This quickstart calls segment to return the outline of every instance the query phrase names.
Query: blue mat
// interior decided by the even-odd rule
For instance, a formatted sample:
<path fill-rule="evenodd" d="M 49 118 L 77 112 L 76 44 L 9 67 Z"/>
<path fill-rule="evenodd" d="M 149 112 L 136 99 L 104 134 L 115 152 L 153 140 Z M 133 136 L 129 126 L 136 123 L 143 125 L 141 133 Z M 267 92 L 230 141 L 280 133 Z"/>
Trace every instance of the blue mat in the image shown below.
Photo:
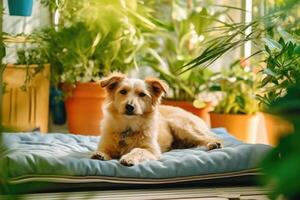
<path fill-rule="evenodd" d="M 170 151 L 163 154 L 161 159 L 156 161 L 148 161 L 132 167 L 127 167 L 122 165 L 116 160 L 105 161 L 93 160 L 89 158 L 91 154 L 96 148 L 100 137 L 53 133 L 54 134 L 41 134 L 37 132 L 29 133 L 5 133 L 3 137 L 5 148 L 3 159 L 3 163 L 8 168 L 8 178 L 16 178 L 31 175 L 80 176 L 94 176 L 131 178 L 154 179 L 197 176 L 201 175 L 214 174 L 233 172 L 257 168 L 259 162 L 266 153 L 270 150 L 270 146 L 259 144 L 248 144 L 240 142 L 233 137 L 224 129 L 212 129 L 216 134 L 224 140 L 224 148 L 207 151 L 203 148 L 199 148 L 175 150 Z"/>

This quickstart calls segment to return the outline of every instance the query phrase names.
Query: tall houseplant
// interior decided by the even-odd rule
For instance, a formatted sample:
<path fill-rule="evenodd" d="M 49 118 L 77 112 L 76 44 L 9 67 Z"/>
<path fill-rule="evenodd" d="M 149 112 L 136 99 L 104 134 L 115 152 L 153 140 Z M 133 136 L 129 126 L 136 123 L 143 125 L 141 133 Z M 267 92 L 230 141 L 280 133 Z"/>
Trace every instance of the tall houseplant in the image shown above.
<path fill-rule="evenodd" d="M 119 71 L 124 72 L 135 64 L 135 54 L 144 43 L 139 36 L 141 31 L 153 28 L 154 24 L 149 21 L 138 13 L 138 5 L 132 6 L 133 1 L 127 4 L 125 1 L 119 1 L 115 0 L 110 2 L 90 0 L 88 1 L 78 1 L 74 4 L 76 8 L 77 12 L 73 13 L 64 12 L 69 14 L 64 20 L 65 24 L 58 27 L 58 30 L 51 28 L 44 30 L 38 34 L 40 38 L 45 44 L 47 51 L 52 59 L 53 66 L 55 66 L 53 70 L 53 79 L 54 83 L 63 83 L 64 92 L 68 93 L 65 102 L 66 106 L 68 126 L 70 132 L 84 134 L 100 134 L 100 123 L 102 116 L 102 104 L 106 95 L 104 91 L 97 82 L 105 75 L 113 71 Z M 137 24 L 144 22 L 138 29 Z M 101 8 L 101 13 L 94 11 Z M 72 20 L 68 19 L 69 15 L 72 15 Z"/>
<path fill-rule="evenodd" d="M 239 139 L 248 142 L 255 142 L 256 133 L 258 126 L 259 119 L 257 114 L 258 110 L 258 102 L 255 96 L 258 91 L 258 81 L 256 75 L 247 68 L 240 65 L 240 61 L 238 60 L 231 65 L 229 69 L 225 69 L 221 72 L 216 74 L 212 77 L 211 82 L 210 90 L 215 92 L 216 91 L 221 95 L 220 100 L 216 106 L 211 116 L 212 127 L 225 127 L 231 133 Z"/>
<path fill-rule="evenodd" d="M 265 44 L 264 40 L 268 34 L 272 37 L 275 35 L 276 29 L 281 28 L 284 30 L 287 28 L 292 29 L 297 29 L 298 25 L 298 20 L 299 14 L 298 10 L 300 5 L 298 0 L 288 0 L 284 1 L 277 1 L 266 7 L 267 11 L 263 16 L 257 16 L 250 22 L 233 22 L 225 23 L 221 26 L 210 30 L 210 31 L 222 33 L 211 38 L 206 44 L 198 56 L 181 66 L 180 73 L 190 70 L 197 67 L 204 68 L 209 66 L 227 53 L 235 49 L 240 47 L 246 43 L 246 42 L 251 41 L 252 43 L 258 50 L 253 53 L 248 59 L 259 54 L 263 53 L 261 44 Z M 239 9 L 244 12 L 246 10 Z"/>
<path fill-rule="evenodd" d="M 254 17 L 252 21 L 248 23 L 242 22 L 235 23 L 235 22 L 223 24 L 225 25 L 211 30 L 214 31 L 221 32 L 222 34 L 212 38 L 205 46 L 199 55 L 181 67 L 179 74 L 193 69 L 197 67 L 201 69 L 208 67 L 222 56 L 231 51 L 242 46 L 247 42 L 251 42 L 256 50 L 248 59 L 255 57 L 255 60 L 260 60 L 265 54 L 268 58 L 268 50 L 263 51 L 263 44 L 269 44 L 279 51 L 281 44 L 278 45 L 278 35 L 283 34 L 282 38 L 288 38 L 293 34 L 299 33 L 299 25 L 298 21 L 299 15 L 299 1 L 295 0 L 289 0 L 285 1 L 277 1 L 270 6 L 266 7 L 267 12 L 260 16 Z M 273 99 L 274 100 L 281 95 L 282 95 L 288 86 L 292 81 L 287 81 L 275 83 L 271 83 L 276 81 L 277 78 L 271 78 L 274 74 L 272 71 L 273 66 L 265 69 L 264 73 L 269 74 L 264 83 L 272 84 L 275 86 L 271 92 L 262 98 L 258 97 L 262 104 L 267 105 L 269 100 Z M 279 129 L 286 129 L 287 126 L 290 130 L 291 126 L 280 119 L 276 119 L 272 116 L 265 114 L 267 124 L 279 124 L 275 132 Z M 286 55 L 280 53 L 280 50 L 278 55 L 268 61 L 275 60 L 277 64 L 273 62 L 275 69 L 280 59 L 286 57 Z M 289 74 L 298 68 L 293 69 L 286 66 L 282 68 L 281 73 Z M 276 138 L 279 133 L 275 133 L 275 136 L 269 136 L 271 144 L 276 144 Z M 286 51 L 288 48 L 282 48 L 293 57 L 292 50 Z M 278 83 L 283 90 L 274 92 L 274 89 L 278 89 Z M 269 130 L 275 129 L 267 127 Z M 288 65 L 293 63 L 286 62 Z M 289 30 L 286 32 L 282 30 Z M 272 133 L 273 131 L 267 131 Z M 289 39 L 286 42 L 291 40 Z"/>
<path fill-rule="evenodd" d="M 210 106 L 208 102 L 193 104 L 193 102 L 198 94 L 203 88 L 202 86 L 205 84 L 211 74 L 209 70 L 202 71 L 204 70 L 195 69 L 183 74 L 178 75 L 181 66 L 189 60 L 198 55 L 201 49 L 201 45 L 208 35 L 205 31 L 214 21 L 212 18 L 216 18 L 225 11 L 217 12 L 219 11 L 213 13 L 206 8 L 193 3 L 192 1 L 174 1 L 160 5 L 164 8 L 159 8 L 155 7 L 155 9 L 163 9 L 162 13 L 156 13 L 155 17 L 160 20 L 160 25 L 163 25 L 164 29 L 151 38 L 150 42 L 153 42 L 153 37 L 157 40 L 159 44 L 152 45 L 150 50 L 145 59 L 149 61 L 149 65 L 158 73 L 160 77 L 168 83 L 171 89 L 167 100 L 164 100 L 163 103 L 181 107 L 205 119 L 205 120 L 209 125 L 209 115 L 208 113 Z"/>
<path fill-rule="evenodd" d="M 278 98 L 269 105 L 269 112 L 286 120 L 293 124 L 294 129 L 287 133 L 279 139 L 279 143 L 265 158 L 262 163 L 262 170 L 265 175 L 261 178 L 262 182 L 267 188 L 271 190 L 270 197 L 271 200 L 279 199 L 296 200 L 300 198 L 300 181 L 299 183 L 300 175 L 298 172 L 300 168 L 299 146 L 300 142 L 300 83 L 298 82 L 293 85 L 287 89 L 287 93 L 283 98 Z"/>
<path fill-rule="evenodd" d="M 265 64 L 266 62 L 266 67 L 261 71 L 264 76 L 262 81 L 261 86 L 263 90 L 261 94 L 256 96 L 261 100 L 261 105 L 264 110 L 268 110 L 271 104 L 278 99 L 284 97 L 287 93 L 287 89 L 298 83 L 300 79 L 300 43 L 296 40 L 297 32 L 295 32 L 296 37 L 282 30 L 280 30 L 280 39 L 277 41 L 269 37 L 265 39 L 266 43 L 265 49 L 266 57 Z M 264 117 L 267 129 L 269 143 L 273 145 L 277 145 L 280 137 L 284 134 L 290 132 L 293 128 L 292 124 L 280 117 L 269 113 L 265 112 Z"/>

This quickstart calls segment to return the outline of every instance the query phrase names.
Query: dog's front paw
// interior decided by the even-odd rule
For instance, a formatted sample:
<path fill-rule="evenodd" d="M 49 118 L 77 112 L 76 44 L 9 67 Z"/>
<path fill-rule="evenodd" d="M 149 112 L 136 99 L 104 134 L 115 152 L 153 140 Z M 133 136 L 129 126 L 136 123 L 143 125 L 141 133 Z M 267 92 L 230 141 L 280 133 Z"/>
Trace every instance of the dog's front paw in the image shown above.
<path fill-rule="evenodd" d="M 110 160 L 110 158 L 107 154 L 100 152 L 96 151 L 98 152 L 93 153 L 91 157 L 91 159 L 102 160 Z"/>
<path fill-rule="evenodd" d="M 138 164 L 139 162 L 137 158 L 136 160 L 133 156 L 127 155 L 125 155 L 120 158 L 120 163 L 125 166 L 133 166 Z"/>
<path fill-rule="evenodd" d="M 218 149 L 223 147 L 223 144 L 220 142 L 211 142 L 206 145 L 208 149 L 209 150 Z"/>
<path fill-rule="evenodd" d="M 140 148 L 134 148 L 131 152 L 124 155 L 120 158 L 120 163 L 123 165 L 127 166 L 131 166 L 136 165 L 145 161 L 153 160 L 157 160 L 158 156 L 156 156 L 153 154 L 148 150 Z"/>

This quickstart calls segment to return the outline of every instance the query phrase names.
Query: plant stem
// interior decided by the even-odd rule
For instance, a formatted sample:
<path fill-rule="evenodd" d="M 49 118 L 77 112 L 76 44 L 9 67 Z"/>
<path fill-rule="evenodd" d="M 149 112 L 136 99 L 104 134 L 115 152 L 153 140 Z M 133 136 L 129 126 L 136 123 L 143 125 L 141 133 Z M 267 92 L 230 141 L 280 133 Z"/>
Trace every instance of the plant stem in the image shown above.
<path fill-rule="evenodd" d="M 2 64 L 3 57 L 5 56 L 4 53 L 1 53 L 0 62 L 0 175 L 0 192 L 4 191 L 2 190 L 7 190 L 7 188 L 5 184 L 6 182 L 7 173 L 6 172 L 6 167 L 4 167 L 3 162 L 2 153 L 4 149 L 3 148 L 2 129 L 3 131 L 2 122 L 2 109 L 3 85 L 3 74 L 5 67 L 6 66 Z M 0 9 L 1 13 L 0 22 L 0 43 L 1 47 L 2 47 L 3 43 L 3 39 L 2 36 L 3 36 L 2 32 L 3 18 L 3 0 L 0 0 Z M 2 51 L 4 50 L 1 48 L 1 52 Z"/>
<path fill-rule="evenodd" d="M 1 57 L 0 60 L 0 69 L 1 67 L 0 72 L 0 127 L 2 130 L 2 104 L 3 88 L 3 74 L 5 66 L 5 65 L 2 64 L 3 57 Z M 0 9 L 1 13 L 0 22 L 0 43 L 2 46 L 3 42 L 2 33 L 3 29 L 2 31 L 3 21 L 3 0 L 0 0 Z M 1 133 L 2 133 L 1 129 L 0 132 Z M 1 134 L 0 137 L 2 137 Z"/>

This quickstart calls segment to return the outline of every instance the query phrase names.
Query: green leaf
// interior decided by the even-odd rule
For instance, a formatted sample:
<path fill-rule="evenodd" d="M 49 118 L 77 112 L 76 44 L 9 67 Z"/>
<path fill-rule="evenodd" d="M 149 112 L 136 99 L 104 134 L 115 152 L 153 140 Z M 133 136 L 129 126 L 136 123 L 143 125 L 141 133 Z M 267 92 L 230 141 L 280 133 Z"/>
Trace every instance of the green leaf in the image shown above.
<path fill-rule="evenodd" d="M 93 48 L 97 46 L 99 44 L 101 37 L 100 33 L 97 33 L 95 40 L 93 42 L 92 46 Z"/>
<path fill-rule="evenodd" d="M 244 108 L 245 106 L 245 98 L 244 100 L 243 96 L 237 96 L 236 99 L 236 101 L 240 108 Z"/>
<path fill-rule="evenodd" d="M 200 109 L 205 107 L 206 105 L 206 103 L 201 100 L 198 99 L 193 101 L 193 106 L 196 108 Z"/>
<path fill-rule="evenodd" d="M 263 68 L 263 73 L 273 77 L 276 77 L 276 73 L 275 73 L 269 68 L 265 68 L 264 70 Z"/>
<path fill-rule="evenodd" d="M 210 87 L 210 91 L 221 91 L 222 89 L 220 85 L 213 85 Z"/>
<path fill-rule="evenodd" d="M 287 32 L 283 29 L 282 29 L 280 26 L 277 30 L 280 35 L 283 39 L 284 41 L 289 42 L 296 43 L 297 41 L 294 36 Z"/>
<path fill-rule="evenodd" d="M 270 48 L 266 45 L 265 44 L 265 49 L 268 54 L 271 55 L 272 54 Z"/>
<path fill-rule="evenodd" d="M 272 39 L 267 37 L 268 38 L 263 38 L 263 40 L 271 51 L 281 51 L 282 47 L 282 45 L 276 41 Z"/>
<path fill-rule="evenodd" d="M 5 56 L 6 54 L 6 50 L 5 45 L 1 40 L 0 47 L 0 57 L 1 61 Z"/>
<path fill-rule="evenodd" d="M 136 12 L 133 11 L 129 9 L 126 10 L 134 17 L 141 22 L 143 22 L 140 24 L 144 24 L 143 25 L 151 30 L 153 30 L 157 27 L 156 26 L 152 21 Z"/>
<path fill-rule="evenodd" d="M 294 54 L 296 54 L 300 55 L 300 45 L 298 43 L 297 45 L 294 49 Z"/>
<path fill-rule="evenodd" d="M 197 33 L 199 35 L 203 34 L 203 32 L 212 21 L 213 20 L 209 18 L 210 16 L 206 8 L 202 8 L 201 12 L 197 13 L 195 10 L 190 16 L 190 20 L 194 26 Z"/>

